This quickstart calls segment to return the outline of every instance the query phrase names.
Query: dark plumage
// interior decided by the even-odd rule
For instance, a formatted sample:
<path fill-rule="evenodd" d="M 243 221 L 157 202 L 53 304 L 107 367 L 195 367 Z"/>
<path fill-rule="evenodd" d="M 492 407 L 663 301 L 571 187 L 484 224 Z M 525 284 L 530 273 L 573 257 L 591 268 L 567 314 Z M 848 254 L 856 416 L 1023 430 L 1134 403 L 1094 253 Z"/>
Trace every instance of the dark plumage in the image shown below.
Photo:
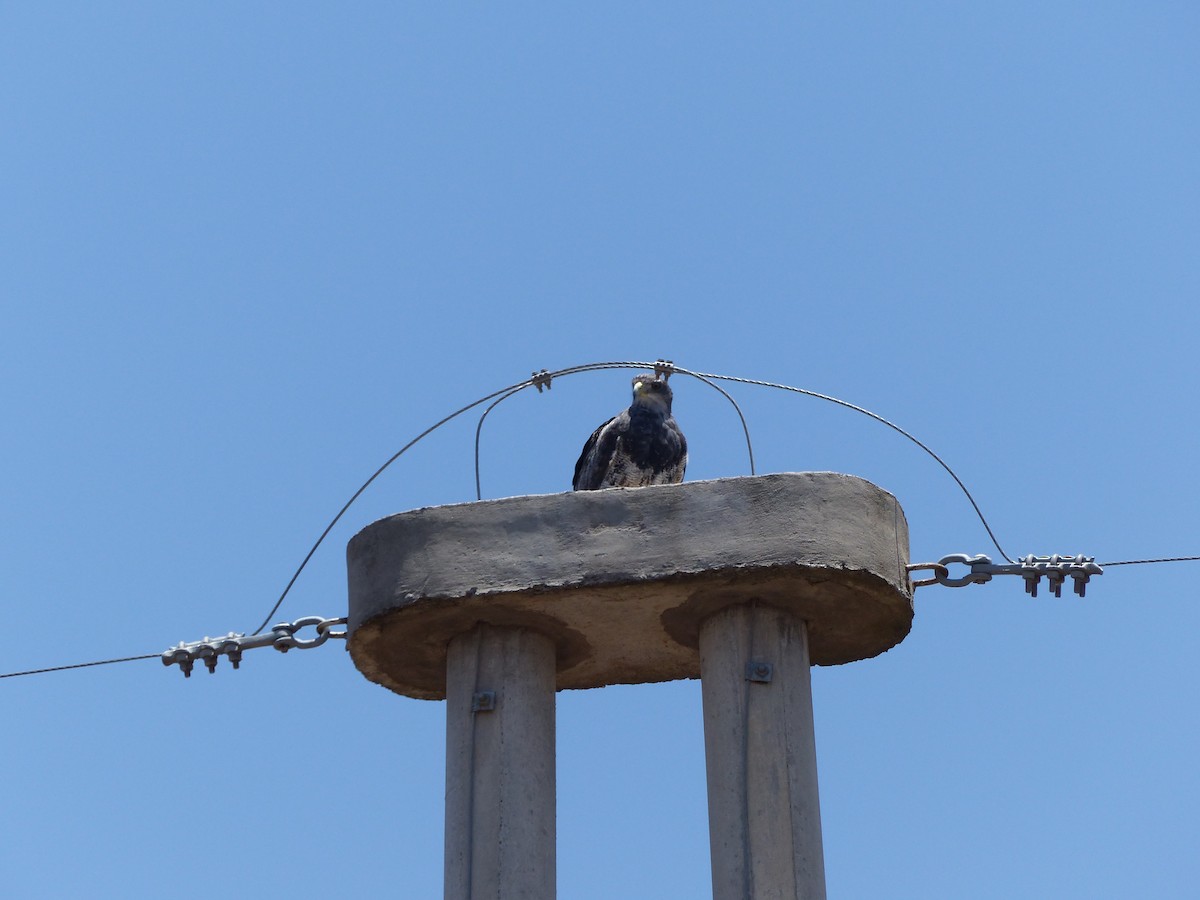
<path fill-rule="evenodd" d="M 637 487 L 656 484 L 678 483 L 682 481 L 687 463 L 687 443 L 671 412 L 673 394 L 666 381 L 649 374 L 633 378 L 633 402 L 629 408 L 597 428 L 587 441 L 575 467 L 573 486 L 575 490 L 593 490 L 610 487 Z"/>

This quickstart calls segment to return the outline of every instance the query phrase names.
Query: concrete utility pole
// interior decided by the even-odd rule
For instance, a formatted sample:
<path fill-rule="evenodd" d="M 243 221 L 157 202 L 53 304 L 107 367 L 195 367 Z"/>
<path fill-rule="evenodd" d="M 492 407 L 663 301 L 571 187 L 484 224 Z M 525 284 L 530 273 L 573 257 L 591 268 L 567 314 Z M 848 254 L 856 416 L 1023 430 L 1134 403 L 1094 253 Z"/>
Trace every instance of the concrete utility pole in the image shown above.
<path fill-rule="evenodd" d="M 819 898 L 826 897 L 821 831 L 807 633 L 805 621 L 778 609 L 751 604 L 731 607 L 705 620 L 700 629 L 700 647 L 714 896 L 718 900 L 764 896 Z"/>
<path fill-rule="evenodd" d="M 906 522 L 894 497 L 861 479 L 829 473 L 791 473 L 683 484 L 515 498 L 417 510 L 379 520 L 348 544 L 350 653 L 365 677 L 405 696 L 447 700 L 446 897 L 450 900 L 501 898 L 549 900 L 555 896 L 554 690 L 701 677 L 703 691 L 714 899 L 824 898 L 825 891 L 809 666 L 847 663 L 881 654 L 907 636 L 913 617 Z"/>
<path fill-rule="evenodd" d="M 555 887 L 555 648 L 552 640 L 532 630 L 482 624 L 450 641 L 447 662 L 447 743 L 445 895 L 449 897 L 554 897 Z"/>

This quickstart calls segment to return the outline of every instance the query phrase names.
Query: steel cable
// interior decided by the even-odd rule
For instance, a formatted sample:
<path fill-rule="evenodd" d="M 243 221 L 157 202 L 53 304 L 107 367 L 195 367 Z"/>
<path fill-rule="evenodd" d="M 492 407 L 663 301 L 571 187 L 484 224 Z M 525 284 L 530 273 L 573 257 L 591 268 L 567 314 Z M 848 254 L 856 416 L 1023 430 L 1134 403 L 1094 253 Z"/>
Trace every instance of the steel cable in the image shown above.
<path fill-rule="evenodd" d="M 619 361 L 583 364 L 549 372 L 534 373 L 530 378 L 492 392 L 442 418 L 407 443 L 386 460 L 351 496 L 332 519 L 306 554 L 268 614 L 252 635 L 260 634 L 275 615 L 309 562 L 329 534 L 353 504 L 380 475 L 413 446 L 448 422 L 490 400 L 494 401 L 483 412 L 476 427 L 475 442 L 475 470 L 477 497 L 481 498 L 479 455 L 481 429 L 488 415 L 503 401 L 525 389 L 537 385 L 549 387 L 554 379 L 584 372 L 634 368 L 681 374 L 696 378 L 718 391 L 733 405 L 741 423 L 746 440 L 751 473 L 755 473 L 753 447 L 745 417 L 735 399 L 713 381 L 724 381 L 783 390 L 826 401 L 862 414 L 892 429 L 922 449 L 950 475 L 968 500 L 997 550 L 1010 563 L 1015 562 L 1003 550 L 981 509 L 966 485 L 942 458 L 918 438 L 889 420 L 865 408 L 826 394 L 769 381 L 694 371 L 659 360 L 653 363 L 642 361 Z M 156 653 L 0 674 L 0 679 L 157 658 L 161 655 Z M 1180 556 L 1101 563 L 1104 567 L 1192 561 L 1200 561 L 1200 556 Z"/>
<path fill-rule="evenodd" d="M 792 392 L 827 401 L 863 414 L 887 426 L 910 440 L 932 457 L 953 478 L 969 501 L 997 549 L 1006 560 L 1012 562 L 1000 545 L 976 501 L 957 474 L 930 448 L 914 436 L 889 420 L 864 408 L 831 396 L 804 389 L 766 381 L 709 373 L 697 372 L 659 360 L 652 363 L 645 361 L 614 361 L 583 364 L 534 374 L 529 378 L 492 392 L 444 417 L 406 444 L 379 467 L 347 501 L 326 527 L 303 559 L 269 613 L 253 634 L 257 634 L 267 627 L 316 551 L 353 503 L 387 468 L 419 441 L 460 415 L 490 400 L 496 401 L 484 410 L 477 425 L 475 439 L 475 455 L 477 498 L 482 499 L 479 469 L 479 443 L 483 424 L 490 412 L 503 401 L 529 387 L 540 384 L 550 387 L 554 379 L 584 372 L 632 368 L 684 374 L 698 379 L 722 393 L 735 407 L 746 437 L 752 474 L 754 470 L 753 450 L 748 428 L 742 411 L 731 395 L 711 382 L 717 380 L 768 387 Z"/>

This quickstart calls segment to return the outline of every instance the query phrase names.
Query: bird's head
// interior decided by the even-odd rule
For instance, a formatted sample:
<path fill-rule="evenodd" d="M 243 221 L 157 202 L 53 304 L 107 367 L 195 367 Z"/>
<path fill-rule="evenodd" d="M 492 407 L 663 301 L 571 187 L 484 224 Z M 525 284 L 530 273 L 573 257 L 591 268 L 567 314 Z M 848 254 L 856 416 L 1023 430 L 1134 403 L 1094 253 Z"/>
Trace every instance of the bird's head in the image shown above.
<path fill-rule="evenodd" d="M 671 410 L 673 395 L 672 391 L 667 382 L 659 379 L 653 374 L 638 375 L 632 380 L 633 396 L 633 405 L 659 407 L 669 414 Z"/>

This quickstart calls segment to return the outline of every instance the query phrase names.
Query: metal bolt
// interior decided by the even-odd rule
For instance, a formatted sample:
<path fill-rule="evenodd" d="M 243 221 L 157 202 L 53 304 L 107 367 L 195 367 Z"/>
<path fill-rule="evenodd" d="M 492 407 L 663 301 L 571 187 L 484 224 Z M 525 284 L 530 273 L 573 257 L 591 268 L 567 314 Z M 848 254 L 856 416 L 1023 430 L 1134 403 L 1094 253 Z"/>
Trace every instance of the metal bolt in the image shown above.
<path fill-rule="evenodd" d="M 771 682 L 773 675 L 773 666 L 769 663 L 761 661 L 751 661 L 747 664 L 746 673 L 746 679 L 752 682 L 761 683 L 767 683 Z"/>
<path fill-rule="evenodd" d="M 1026 590 L 1033 599 L 1037 597 L 1038 586 L 1041 576 L 1039 572 L 1026 572 L 1023 576 L 1025 583 Z"/>
<path fill-rule="evenodd" d="M 240 646 L 235 639 L 225 641 L 218 650 L 218 652 L 226 654 L 231 662 L 233 669 L 238 669 L 242 658 L 243 652 Z"/>
<path fill-rule="evenodd" d="M 472 712 L 482 712 L 493 711 L 496 706 L 496 694 L 493 690 L 474 693 L 472 701 Z"/>

